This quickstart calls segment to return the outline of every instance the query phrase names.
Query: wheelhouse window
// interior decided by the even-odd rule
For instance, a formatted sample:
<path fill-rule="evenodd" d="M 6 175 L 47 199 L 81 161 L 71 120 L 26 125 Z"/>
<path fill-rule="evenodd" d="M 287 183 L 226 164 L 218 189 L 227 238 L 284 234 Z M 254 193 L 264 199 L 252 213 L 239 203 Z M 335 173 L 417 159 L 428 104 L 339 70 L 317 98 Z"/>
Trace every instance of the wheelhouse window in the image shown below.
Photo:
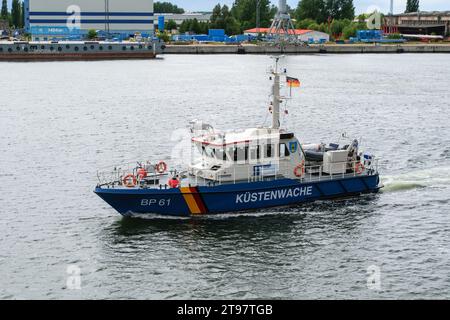
<path fill-rule="evenodd" d="M 215 156 L 215 149 L 210 147 L 204 147 L 204 151 L 206 155 L 207 156 L 211 158 L 214 158 Z"/>
<path fill-rule="evenodd" d="M 282 158 L 290 156 L 289 150 L 288 149 L 285 143 L 281 143 L 279 146 L 279 157 Z"/>
<path fill-rule="evenodd" d="M 226 154 L 223 149 L 219 148 L 217 148 L 215 152 L 215 156 L 217 160 L 221 160 L 226 161 L 227 159 Z"/>
<path fill-rule="evenodd" d="M 267 158 L 271 158 L 275 155 L 273 153 L 273 149 L 274 149 L 272 144 L 268 144 L 264 147 L 266 147 L 266 153 L 265 153 Z"/>

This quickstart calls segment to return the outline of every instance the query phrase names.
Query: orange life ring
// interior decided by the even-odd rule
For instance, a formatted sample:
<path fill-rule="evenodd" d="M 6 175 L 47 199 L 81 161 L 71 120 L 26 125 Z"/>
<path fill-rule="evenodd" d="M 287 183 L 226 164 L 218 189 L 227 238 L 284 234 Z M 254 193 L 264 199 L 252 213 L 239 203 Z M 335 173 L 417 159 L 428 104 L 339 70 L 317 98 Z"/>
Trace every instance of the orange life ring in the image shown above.
<path fill-rule="evenodd" d="M 295 167 L 294 171 L 294 175 L 297 177 L 302 177 L 305 173 L 305 169 L 304 162 L 301 163 Z"/>
<path fill-rule="evenodd" d="M 137 173 L 138 178 L 141 180 L 147 177 L 147 171 L 143 168 L 138 168 Z"/>
<path fill-rule="evenodd" d="M 361 174 L 365 169 L 364 165 L 360 162 L 357 162 L 355 165 L 355 171 L 357 174 Z"/>
<path fill-rule="evenodd" d="M 132 174 L 128 174 L 122 179 L 123 185 L 129 188 L 135 187 L 137 183 L 137 181 L 136 177 Z"/>
<path fill-rule="evenodd" d="M 161 161 L 155 166 L 155 170 L 159 173 L 161 174 L 165 172 L 166 172 L 167 168 L 167 164 L 163 161 Z"/>

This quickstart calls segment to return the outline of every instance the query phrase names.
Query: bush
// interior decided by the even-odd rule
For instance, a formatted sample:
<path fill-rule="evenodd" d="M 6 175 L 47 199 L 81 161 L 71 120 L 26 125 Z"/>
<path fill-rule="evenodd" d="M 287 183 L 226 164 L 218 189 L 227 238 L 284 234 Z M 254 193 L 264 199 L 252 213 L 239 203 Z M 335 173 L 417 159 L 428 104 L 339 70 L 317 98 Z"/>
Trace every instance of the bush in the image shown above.
<path fill-rule="evenodd" d="M 342 32 L 342 36 L 344 39 L 348 39 L 351 37 L 356 37 L 356 34 L 358 29 L 357 25 L 353 24 L 352 24 L 345 26 Z"/>
<path fill-rule="evenodd" d="M 350 25 L 351 25 L 351 21 L 347 19 L 343 19 L 345 20 L 334 20 L 331 24 L 331 33 L 334 35 L 339 35 L 343 33 L 344 28 Z"/>
<path fill-rule="evenodd" d="M 157 37 L 163 41 L 166 42 L 166 43 L 170 41 L 170 37 L 168 33 L 166 32 L 158 32 Z"/>
<path fill-rule="evenodd" d="M 296 22 L 296 28 L 301 29 L 308 29 L 308 26 L 317 22 L 312 19 L 304 19 Z"/>
<path fill-rule="evenodd" d="M 401 34 L 395 33 L 394 34 L 390 34 L 386 37 L 389 39 L 402 39 L 402 38 Z"/>
<path fill-rule="evenodd" d="M 319 26 L 316 22 L 312 22 L 314 23 L 309 24 L 307 28 L 308 29 L 313 30 L 317 30 L 315 31 L 319 30 Z"/>
<path fill-rule="evenodd" d="M 96 30 L 92 29 L 90 29 L 87 34 L 88 39 L 95 39 L 97 36 L 97 34 Z"/>

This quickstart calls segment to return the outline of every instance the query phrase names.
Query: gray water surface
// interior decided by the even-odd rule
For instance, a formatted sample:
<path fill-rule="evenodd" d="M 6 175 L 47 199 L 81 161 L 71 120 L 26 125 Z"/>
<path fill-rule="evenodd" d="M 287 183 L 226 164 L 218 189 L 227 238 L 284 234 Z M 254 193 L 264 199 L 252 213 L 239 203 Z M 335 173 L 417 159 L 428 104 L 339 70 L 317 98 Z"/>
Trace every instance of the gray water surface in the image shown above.
<path fill-rule="evenodd" d="M 271 62 L 267 56 L 169 56 L 151 61 L 66 62 L 44 63 L 0 63 L 0 295 L 2 299 L 142 298 L 146 299 L 217 298 L 284 298 L 288 299 L 345 298 L 450 298 L 450 55 L 326 55 L 290 56 L 286 58 L 289 74 L 300 78 L 302 86 L 288 106 L 289 114 L 282 123 L 294 131 L 302 142 L 335 141 L 342 132 L 361 138 L 364 146 L 381 157 L 380 167 L 385 189 L 379 194 L 331 202 L 323 202 L 235 216 L 231 215 L 197 219 L 124 219 L 93 194 L 97 169 L 136 159 L 167 159 L 173 148 L 172 131 L 184 128 L 190 119 L 203 119 L 222 129 L 240 128 L 268 123 L 267 113 L 269 86 L 266 71 Z M 67 288 L 67 267 L 72 265 L 81 268 L 81 290 Z"/>

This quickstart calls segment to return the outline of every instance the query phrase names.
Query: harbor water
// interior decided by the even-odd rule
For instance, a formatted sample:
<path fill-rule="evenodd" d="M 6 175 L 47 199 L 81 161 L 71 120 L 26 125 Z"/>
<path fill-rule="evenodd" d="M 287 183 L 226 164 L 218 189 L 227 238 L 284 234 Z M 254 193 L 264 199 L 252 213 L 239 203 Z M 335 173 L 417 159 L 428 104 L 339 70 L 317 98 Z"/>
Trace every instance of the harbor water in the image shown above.
<path fill-rule="evenodd" d="M 344 298 L 371 299 L 450 298 L 450 113 L 450 56 L 444 54 L 358 55 L 292 55 L 285 58 L 289 74 L 300 79 L 302 87 L 294 90 L 282 123 L 306 143 L 337 141 L 342 133 L 360 138 L 363 146 L 380 158 L 380 172 L 385 188 L 379 194 L 241 214 L 229 214 L 191 219 L 143 219 L 123 218 L 93 193 L 98 169 L 136 160 L 152 159 L 170 161 L 170 156 L 180 143 L 189 120 L 202 119 L 223 130 L 268 124 L 269 86 L 267 67 L 271 62 L 268 56 L 206 55 L 164 56 L 160 59 L 145 61 L 56 62 L 34 63 L 0 63 L 0 287 L 0 299 L 129 299 L 241 299 L 260 298 L 307 299 Z"/>

